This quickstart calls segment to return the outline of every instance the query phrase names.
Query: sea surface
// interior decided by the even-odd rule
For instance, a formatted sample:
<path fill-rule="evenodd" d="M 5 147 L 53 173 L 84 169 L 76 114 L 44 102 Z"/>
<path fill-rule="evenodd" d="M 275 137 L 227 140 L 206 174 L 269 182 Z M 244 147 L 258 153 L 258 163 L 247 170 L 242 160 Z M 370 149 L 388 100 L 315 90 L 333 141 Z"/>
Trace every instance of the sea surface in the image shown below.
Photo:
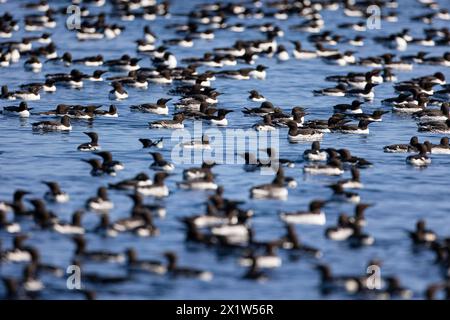
<path fill-rule="evenodd" d="M 159 237 L 141 238 L 128 234 L 106 239 L 87 233 L 88 248 L 120 251 L 133 246 L 141 258 L 164 260 L 163 251 L 172 250 L 179 254 L 180 265 L 201 268 L 215 273 L 212 282 L 137 274 L 125 284 L 86 287 L 96 290 L 99 299 L 357 299 L 362 297 L 338 293 L 322 295 L 319 289 L 319 274 L 313 267 L 319 262 L 330 264 L 334 273 L 347 275 L 365 274 L 367 261 L 374 258 L 382 260 L 382 276 L 397 275 L 404 286 L 414 291 L 414 298 L 422 298 L 426 286 L 442 278 L 431 251 L 414 249 L 405 230 L 414 228 L 418 219 L 425 218 L 429 227 L 442 236 L 448 236 L 450 223 L 449 180 L 450 156 L 432 155 L 432 165 L 422 170 L 405 164 L 405 154 L 388 154 L 383 152 L 383 146 L 395 143 L 407 143 L 413 134 L 437 144 L 443 135 L 418 133 L 416 124 L 411 117 L 390 113 L 385 115 L 382 122 L 370 124 L 370 135 L 325 134 L 322 147 L 347 148 L 353 153 L 374 163 L 372 168 L 360 170 L 365 188 L 359 191 L 362 201 L 375 205 L 366 211 L 367 226 L 365 231 L 375 237 L 375 245 L 358 249 L 350 248 L 347 243 L 327 240 L 324 236 L 325 228 L 335 224 L 339 213 L 353 214 L 353 204 L 330 203 L 325 207 L 327 226 L 296 226 L 297 232 L 304 243 L 321 249 L 324 255 L 319 261 L 305 256 L 295 257 L 281 250 L 283 266 L 270 272 L 270 280 L 263 283 L 242 280 L 246 270 L 237 263 L 238 256 L 219 254 L 216 250 L 186 243 L 183 225 L 178 221 L 180 217 L 203 213 L 205 200 L 210 192 L 179 190 L 175 184 L 182 179 L 182 170 L 195 164 L 177 165 L 173 174 L 167 180 L 171 196 L 157 202 L 166 205 L 167 217 L 155 221 L 161 232 Z M 21 188 L 33 192 L 26 198 L 41 197 L 48 190 L 41 180 L 57 180 L 62 189 L 70 194 L 70 203 L 47 205 L 62 220 L 70 220 L 72 212 L 83 207 L 86 199 L 95 195 L 97 188 L 145 172 L 152 176 L 150 151 L 142 148 L 138 138 L 165 138 L 162 154 L 168 159 L 177 141 L 171 141 L 172 130 L 149 130 L 147 122 L 172 117 L 130 112 L 130 105 L 154 101 L 163 97 L 175 98 L 169 103 L 170 112 L 175 111 L 172 104 L 178 98 L 167 94 L 171 86 L 151 84 L 147 90 L 128 88 L 129 99 L 115 103 L 119 111 L 119 118 L 97 118 L 92 123 L 82 120 L 74 121 L 71 133 L 34 133 L 30 124 L 44 119 L 36 115 L 24 120 L 0 115 L 0 199 L 9 201 L 15 189 Z M 228 115 L 230 129 L 249 129 L 259 118 L 242 116 L 241 109 L 260 105 L 247 100 L 249 90 L 256 89 L 270 101 L 287 112 L 294 106 L 308 107 L 307 119 L 327 119 L 332 113 L 332 105 L 351 102 L 351 98 L 313 96 L 312 90 L 334 86 L 324 80 L 326 76 L 354 71 L 363 72 L 370 68 L 354 66 L 339 67 L 324 64 L 320 59 L 299 61 L 292 58 L 285 63 L 262 57 L 256 62 L 269 67 L 266 80 L 237 81 L 219 78 L 211 84 L 222 94 L 218 106 L 236 111 Z M 309 176 L 303 174 L 302 154 L 311 143 L 288 144 L 286 128 L 279 132 L 280 156 L 297 161 L 295 168 L 286 168 L 284 173 L 297 179 L 298 188 L 289 190 L 288 201 L 249 199 L 249 187 L 272 181 L 272 176 L 244 172 L 241 164 L 222 164 L 213 168 L 218 184 L 225 186 L 225 197 L 245 201 L 244 208 L 252 208 L 255 213 L 252 222 L 258 240 L 276 239 L 286 232 L 278 216 L 279 212 L 305 209 L 312 199 L 330 199 L 331 192 L 327 185 L 338 179 L 333 177 Z M 142 28 L 149 24 L 161 40 L 177 37 L 173 30 L 165 28 L 168 24 L 187 21 L 185 17 L 174 15 L 169 19 L 159 17 L 154 21 L 141 21 L 126 22 L 107 16 L 107 22 L 116 22 L 127 27 L 117 39 L 78 42 L 75 34 L 64 27 L 66 16 L 57 15 L 58 27 L 50 31 L 59 54 L 69 50 L 75 59 L 102 53 L 106 59 L 119 58 L 122 54 L 136 55 L 134 40 L 142 37 Z M 415 0 L 402 0 L 398 9 L 399 23 L 382 22 L 381 29 L 359 32 L 335 28 L 340 23 L 360 20 L 344 16 L 342 11 L 322 11 L 325 28 L 350 37 L 359 34 L 367 37 L 365 46 L 357 48 L 344 44 L 338 44 L 340 50 L 357 50 L 357 57 L 371 56 L 387 52 L 398 53 L 374 43 L 370 38 L 410 28 L 412 36 L 421 37 L 424 24 L 410 21 L 410 17 L 425 12 Z M 41 100 L 28 102 L 35 112 L 53 109 L 59 104 L 102 104 L 106 109 L 112 102 L 108 100 L 109 82 L 86 82 L 82 91 L 58 87 L 56 94 L 41 93 Z M 71 264 L 74 247 L 70 237 L 47 231 L 36 230 L 30 222 L 23 222 L 22 229 L 31 237 L 26 241 L 40 250 L 43 261 L 64 268 Z M 90 139 L 82 133 L 91 130 L 98 132 L 102 149 L 112 152 L 114 158 L 125 163 L 125 169 L 115 177 L 91 177 L 89 165 L 81 161 L 95 156 L 75 150 L 78 145 Z M 247 29 L 243 34 L 217 30 L 215 40 L 196 40 L 193 48 L 170 47 L 179 60 L 184 57 L 199 56 L 215 47 L 231 46 L 237 39 L 264 39 L 256 29 Z M 25 72 L 22 59 L 19 63 L 0 69 L 0 83 L 13 89 L 24 83 L 42 81 L 46 73 L 69 72 L 70 68 L 46 64 L 41 73 Z M 306 49 L 313 49 L 306 39 L 309 34 L 289 30 L 289 26 L 304 21 L 297 16 L 284 21 L 270 19 L 245 21 L 233 18 L 229 22 L 255 23 L 274 22 L 285 31 L 285 36 L 277 41 L 292 51 L 292 46 L 287 40 L 301 40 Z M 66 288 L 66 278 L 43 277 L 46 288 L 39 298 L 46 299 L 78 299 L 83 297 Z M 125 193 L 111 190 L 110 195 L 116 206 L 110 213 L 112 220 L 128 216 L 132 203 Z M 450 79 L 450 69 L 438 66 L 414 65 L 414 71 L 394 71 L 401 81 L 441 71 Z M 390 82 L 375 88 L 376 98 L 362 107 L 368 113 L 377 108 L 390 109 L 381 105 L 380 100 L 396 95 Z M 105 274 L 125 275 L 125 266 L 112 264 L 85 264 L 83 270 Z M 20 7 L 25 1 L 9 1 L 0 5 L 0 15 L 9 10 L 17 19 L 28 12 Z M 403 56 L 424 50 L 433 55 L 441 55 L 449 48 L 409 45 Z M 0 264 L 0 275 L 21 278 L 22 266 L 17 264 Z M 185 12 L 202 1 L 172 1 L 171 13 Z M 94 213 L 87 213 L 83 218 L 84 226 L 89 229 L 97 225 L 99 217 Z M 9 248 L 13 236 L 0 231 L 3 248 Z M 151 67 L 151 60 L 146 56 L 142 56 L 141 67 Z M 436 20 L 432 27 L 448 27 L 448 22 Z M 14 34 L 14 39 L 20 39 L 24 34 L 22 21 L 20 31 Z M 19 104 L 15 102 L 1 100 L 0 107 Z M 91 73 L 95 68 L 79 66 L 80 71 Z M 187 121 L 185 131 L 192 132 L 194 123 Z M 64 7 L 64 1 L 50 1 L 56 7 Z M 443 8 L 450 9 L 449 1 L 438 1 Z M 110 5 L 91 11 L 110 10 Z M 239 65 L 230 69 L 248 66 Z"/>

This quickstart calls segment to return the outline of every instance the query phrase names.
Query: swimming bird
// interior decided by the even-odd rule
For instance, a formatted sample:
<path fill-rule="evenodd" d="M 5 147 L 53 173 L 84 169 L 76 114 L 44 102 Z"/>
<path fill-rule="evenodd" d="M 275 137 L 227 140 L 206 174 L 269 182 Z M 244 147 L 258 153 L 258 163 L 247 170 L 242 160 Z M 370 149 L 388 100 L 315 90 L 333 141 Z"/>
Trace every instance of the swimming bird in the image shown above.
<path fill-rule="evenodd" d="M 450 133 L 450 119 L 445 120 L 447 121 L 436 121 L 421 123 L 418 124 L 418 131 L 421 132 L 445 133 Z"/>
<path fill-rule="evenodd" d="M 41 181 L 49 187 L 49 191 L 45 193 L 44 198 L 48 201 L 59 203 L 63 203 L 68 202 L 70 198 L 68 194 L 65 192 L 61 191 L 60 187 L 58 183 L 53 181 Z"/>
<path fill-rule="evenodd" d="M 185 118 L 186 117 L 182 114 L 178 114 L 174 115 L 172 120 L 162 120 L 158 121 L 150 122 L 149 123 L 150 128 L 159 128 L 176 129 L 180 129 L 184 128 L 184 126 L 183 122 Z"/>
<path fill-rule="evenodd" d="M 284 185 L 284 176 L 283 172 L 280 167 L 276 175 L 276 176 L 270 184 L 266 184 L 255 186 L 250 189 L 250 194 L 252 198 L 259 199 L 271 199 L 286 200 L 288 195 L 288 191 Z"/>
<path fill-rule="evenodd" d="M 90 137 L 91 141 L 86 143 L 80 144 L 77 148 L 77 150 L 82 151 L 96 151 L 101 149 L 101 147 L 98 142 L 98 134 L 95 132 L 82 132 L 89 137 Z"/>
<path fill-rule="evenodd" d="M 416 229 L 413 231 L 407 231 L 410 237 L 414 244 L 422 244 L 429 245 L 436 241 L 437 237 L 436 233 L 431 230 L 426 229 L 426 224 L 425 220 L 421 219 L 417 221 L 416 225 Z"/>
<path fill-rule="evenodd" d="M 164 159 L 161 153 L 157 152 L 151 152 L 148 154 L 152 155 L 154 161 L 150 166 L 151 169 L 160 171 L 159 170 L 167 172 L 173 171 L 175 167 L 174 164 L 170 163 Z"/>
<path fill-rule="evenodd" d="M 305 165 L 304 170 L 303 168 L 304 173 L 316 175 L 342 175 L 344 172 L 342 162 L 338 159 L 334 158 L 329 160 L 327 164 L 315 164 Z"/>
<path fill-rule="evenodd" d="M 153 183 L 146 173 L 142 172 L 140 173 L 139 173 L 134 177 L 130 179 L 126 179 L 118 182 L 116 183 L 109 183 L 108 186 L 110 188 L 120 190 L 135 190 L 137 187 L 144 186 L 152 185 Z"/>
<path fill-rule="evenodd" d="M 28 91 L 33 87 L 39 87 L 45 92 L 52 93 L 56 92 L 56 89 L 55 82 L 53 79 L 49 78 L 42 82 L 36 82 L 19 85 L 22 90 L 28 90 Z"/>
<path fill-rule="evenodd" d="M 317 55 L 316 51 L 311 51 L 303 50 L 302 47 L 301 42 L 297 40 L 298 41 L 290 41 L 295 47 L 293 51 L 293 56 L 297 59 L 312 59 L 317 57 Z"/>
<path fill-rule="evenodd" d="M 351 170 L 351 178 L 349 179 L 339 180 L 337 183 L 341 185 L 344 189 L 359 189 L 363 188 L 363 184 L 360 181 L 360 172 L 358 168 L 356 167 L 352 167 Z"/>
<path fill-rule="evenodd" d="M 245 115 L 254 116 L 262 116 L 275 112 L 276 109 L 272 103 L 268 101 L 265 101 L 261 103 L 260 107 L 256 108 L 244 108 L 244 110 L 242 111 Z"/>
<path fill-rule="evenodd" d="M 30 110 L 32 110 L 32 108 L 28 108 L 27 102 L 23 101 L 18 105 L 20 106 L 9 106 L 3 107 L 3 109 L 2 114 L 9 115 L 15 115 L 20 117 L 21 118 L 28 118 L 30 115 Z"/>
<path fill-rule="evenodd" d="M 311 149 L 308 149 L 304 151 L 303 156 L 304 159 L 310 161 L 326 161 L 328 157 L 328 153 L 324 150 L 320 148 L 320 142 L 318 141 L 314 141 L 311 146 Z"/>
<path fill-rule="evenodd" d="M 384 152 L 391 153 L 395 153 L 414 152 L 418 152 L 419 141 L 417 136 L 413 136 L 410 140 L 409 144 L 396 144 L 390 145 L 383 147 Z"/>
<path fill-rule="evenodd" d="M 406 159 L 406 163 L 418 167 L 423 167 L 427 166 L 432 163 L 431 162 L 431 157 L 430 159 L 427 155 L 428 149 L 424 144 L 420 144 L 418 147 L 419 154 L 408 156 Z"/>
<path fill-rule="evenodd" d="M 323 294 L 328 293 L 333 291 L 356 292 L 359 286 L 359 276 L 336 276 L 332 274 L 331 269 L 328 265 L 324 264 L 319 264 L 314 268 L 319 271 L 320 275 L 320 287 Z"/>
<path fill-rule="evenodd" d="M 186 169 L 183 170 L 183 179 L 188 181 L 189 180 L 204 178 L 207 173 L 211 172 L 211 168 L 215 166 L 216 164 L 217 163 L 204 161 L 201 167 L 194 167 Z"/>
<path fill-rule="evenodd" d="M 0 201 L 0 209 L 6 212 L 12 209 L 15 216 L 16 217 L 25 216 L 30 214 L 30 213 L 26 208 L 23 202 L 23 197 L 26 195 L 30 194 L 30 192 L 22 189 L 17 189 L 14 193 L 12 202 L 4 201 Z"/>
<path fill-rule="evenodd" d="M 348 96 L 359 97 L 363 98 L 367 100 L 373 100 L 375 96 L 374 91 L 373 93 L 373 88 L 379 84 L 371 83 L 367 83 L 364 88 L 365 89 L 355 89 L 347 90 L 345 94 L 346 95 Z"/>
<path fill-rule="evenodd" d="M 30 71 L 36 73 L 40 72 L 42 68 L 42 64 L 36 56 L 32 56 L 24 62 L 24 66 L 25 70 Z"/>
<path fill-rule="evenodd" d="M 280 267 L 282 265 L 282 261 L 280 257 L 276 253 L 277 243 L 273 242 L 270 242 L 264 245 L 266 251 L 262 254 L 256 254 L 252 249 L 245 255 L 239 259 L 239 265 L 246 267 L 250 267 L 255 262 L 258 268 L 265 268 L 269 269 L 276 268 Z"/>
<path fill-rule="evenodd" d="M 167 115 L 169 110 L 166 104 L 167 102 L 171 100 L 172 99 L 164 99 L 160 98 L 156 103 L 156 104 L 152 103 L 148 103 L 137 105 L 132 105 L 129 109 L 136 111 L 152 113 L 164 115 Z"/>
<path fill-rule="evenodd" d="M 367 120 L 360 120 L 357 125 L 349 124 L 338 125 L 336 128 L 333 128 L 334 131 L 347 134 L 369 134 L 369 129 L 368 127 L 370 123 L 374 122 L 375 121 Z"/>
<path fill-rule="evenodd" d="M 315 141 L 319 140 L 323 137 L 323 133 L 322 133 L 317 130 L 312 129 L 308 128 L 299 128 L 296 122 L 294 121 L 288 121 L 287 125 L 289 129 L 288 134 L 288 140 L 293 143 L 301 141 Z"/>
<path fill-rule="evenodd" d="M 371 114 L 367 113 L 353 114 L 349 115 L 350 117 L 355 119 L 358 120 L 364 120 L 376 122 L 381 122 L 382 120 L 382 116 L 385 114 L 389 113 L 389 111 L 379 110 L 374 110 Z"/>
<path fill-rule="evenodd" d="M 318 90 L 313 90 L 314 95 L 317 96 L 327 96 L 340 97 L 344 97 L 346 94 L 347 87 L 342 83 L 340 83 L 335 86 L 336 87 L 322 89 Z M 356 90 L 358 89 L 354 89 L 352 90 Z"/>
<path fill-rule="evenodd" d="M 216 190 L 219 186 L 214 182 L 214 178 L 213 174 L 209 172 L 205 172 L 204 176 L 201 178 L 191 179 L 187 181 L 179 182 L 177 184 L 181 189 L 202 190 Z"/>
<path fill-rule="evenodd" d="M 443 103 L 440 109 L 439 110 L 435 109 L 427 109 L 414 113 L 413 112 L 413 117 L 417 119 L 422 123 L 431 122 L 444 121 L 448 119 L 450 119 L 450 108 L 448 103 Z"/>
<path fill-rule="evenodd" d="M 137 254 L 136 250 L 133 248 L 128 248 L 125 252 L 127 259 L 127 269 L 132 272 L 146 272 L 156 274 L 163 274 L 167 272 L 167 268 L 162 262 L 155 260 L 139 260 Z"/>
<path fill-rule="evenodd" d="M 177 261 L 178 263 L 178 256 L 173 252 L 169 251 L 164 253 L 165 258 L 168 260 L 167 271 L 169 275 L 175 277 L 179 277 L 196 278 L 203 281 L 212 281 L 213 275 L 211 272 L 193 268 L 183 267 L 178 266 Z"/>
<path fill-rule="evenodd" d="M 152 185 L 143 186 L 139 186 L 136 190 L 136 191 L 144 196 L 165 197 L 169 195 L 169 191 L 168 187 L 164 184 L 164 180 L 169 176 L 166 172 L 157 172 L 154 177 Z"/>
<path fill-rule="evenodd" d="M 257 91 L 256 90 L 252 90 L 250 91 L 249 92 L 250 95 L 249 95 L 248 99 L 255 102 L 262 102 L 266 101 L 266 98 Z"/>
<path fill-rule="evenodd" d="M 124 90 L 121 83 L 119 82 L 113 82 L 112 85 L 113 89 L 109 92 L 109 99 L 112 100 L 122 100 L 128 98 L 128 94 L 127 91 Z"/>
<path fill-rule="evenodd" d="M 338 217 L 338 221 L 336 226 L 330 227 L 328 227 L 325 231 L 325 236 L 329 239 L 336 241 L 342 241 L 346 240 L 353 234 L 354 230 L 353 225 L 350 220 L 348 216 L 345 214 L 340 214 Z"/>
<path fill-rule="evenodd" d="M 345 164 L 350 164 L 351 166 L 355 166 L 359 168 L 364 168 L 371 167 L 373 164 L 365 159 L 363 158 L 352 156 L 350 151 L 347 149 L 340 149 L 336 151 L 339 153 L 341 162 Z"/>
<path fill-rule="evenodd" d="M 75 245 L 75 249 L 74 256 L 79 259 L 90 261 L 100 262 L 121 263 L 125 261 L 125 255 L 122 253 L 113 252 L 102 250 L 87 251 L 87 240 L 81 235 L 75 235 L 72 239 Z"/>
<path fill-rule="evenodd" d="M 217 115 L 208 115 L 199 117 L 201 118 L 201 119 L 206 121 L 210 124 L 212 125 L 223 126 L 227 126 L 228 124 L 228 120 L 226 117 L 227 114 L 231 112 L 233 112 L 233 110 L 222 109 L 218 109 Z"/>
<path fill-rule="evenodd" d="M 114 203 L 109 199 L 108 194 L 107 188 L 103 187 L 99 187 L 97 191 L 97 196 L 95 197 L 90 198 L 86 200 L 85 205 L 86 209 L 95 211 L 100 212 L 107 212 L 112 209 L 114 208 Z"/>
<path fill-rule="evenodd" d="M 448 137 L 442 137 L 439 144 L 433 144 L 431 147 L 431 153 L 434 154 L 450 154 L 450 150 L 449 139 Z"/>
<path fill-rule="evenodd" d="M 300 240 L 295 229 L 294 224 L 286 223 L 285 225 L 286 231 L 286 235 L 276 241 L 277 245 L 286 250 L 305 253 L 317 258 L 321 257 L 322 253 L 319 249 L 303 244 Z"/>
<path fill-rule="evenodd" d="M 49 121 L 34 122 L 32 125 L 33 130 L 54 131 L 71 131 L 72 129 L 69 116 L 65 115 L 61 118 L 61 122 Z"/>
<path fill-rule="evenodd" d="M 82 225 L 81 221 L 83 214 L 82 210 L 78 210 L 73 213 L 71 222 L 59 222 L 53 223 L 52 228 L 55 232 L 62 234 L 72 234 L 70 235 L 79 234 L 77 235 L 86 233 Z"/>
<path fill-rule="evenodd" d="M 276 127 L 274 123 L 272 123 L 271 115 L 269 114 L 267 114 L 263 116 L 263 122 L 257 123 L 251 127 L 257 131 L 272 131 L 276 130 Z"/>
<path fill-rule="evenodd" d="M 24 234 L 19 234 L 14 236 L 13 241 L 13 248 L 8 250 L 3 250 L 1 253 L 1 260 L 4 261 L 17 263 L 24 262 L 31 262 L 31 256 L 27 246 L 25 246 L 23 242 L 28 239 L 28 236 Z"/>
<path fill-rule="evenodd" d="M 315 200 L 310 202 L 308 211 L 284 212 L 280 213 L 280 219 L 285 222 L 289 224 L 306 224 L 321 225 L 325 224 L 326 218 L 325 214 L 322 210 L 322 208 L 325 204 L 325 201 L 319 200 Z"/>

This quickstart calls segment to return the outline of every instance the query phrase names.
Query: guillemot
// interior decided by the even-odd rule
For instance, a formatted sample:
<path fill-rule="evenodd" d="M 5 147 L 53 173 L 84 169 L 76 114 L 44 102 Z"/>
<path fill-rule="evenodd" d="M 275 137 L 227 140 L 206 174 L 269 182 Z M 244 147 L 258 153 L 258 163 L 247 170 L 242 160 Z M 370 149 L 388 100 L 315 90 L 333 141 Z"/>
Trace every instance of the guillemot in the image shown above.
<path fill-rule="evenodd" d="M 284 176 L 281 170 L 279 170 L 276 176 L 270 184 L 265 184 L 252 187 L 250 190 L 251 197 L 257 199 L 273 199 L 286 200 L 288 195 L 288 190 L 284 186 Z"/>
<path fill-rule="evenodd" d="M 149 124 L 150 128 L 159 128 L 176 129 L 180 129 L 184 128 L 184 126 L 183 122 L 185 118 L 183 114 L 177 114 L 175 115 L 174 115 L 172 120 L 163 120 L 151 122 Z"/>
<path fill-rule="evenodd" d="M 150 166 L 151 169 L 159 171 L 161 170 L 167 172 L 173 171 L 175 168 L 174 164 L 170 163 L 164 159 L 161 153 L 157 152 L 151 152 L 148 154 L 152 155 L 154 161 Z"/>
<path fill-rule="evenodd" d="M 280 213 L 280 219 L 286 223 L 299 224 L 308 224 L 321 225 L 325 224 L 326 218 L 325 214 L 322 210 L 322 208 L 325 204 L 325 201 L 319 200 L 315 200 L 310 202 L 308 211 L 297 211 L 292 213 L 288 213 L 284 212 Z"/>
<path fill-rule="evenodd" d="M 77 150 L 82 151 L 96 151 L 101 149 L 101 147 L 98 142 L 98 134 L 95 132 L 82 132 L 86 135 L 91 139 L 91 141 L 86 143 L 80 144 L 77 148 Z"/>
<path fill-rule="evenodd" d="M 107 189 L 104 187 L 100 187 L 97 191 L 97 196 L 95 197 L 90 198 L 85 202 L 85 206 L 87 209 L 99 212 L 107 212 L 115 207 L 113 202 L 109 200 L 108 195 Z"/>
<path fill-rule="evenodd" d="M 65 115 L 61 118 L 61 122 L 48 121 L 44 121 L 33 123 L 32 126 L 33 130 L 54 131 L 68 131 L 72 130 L 72 126 L 71 125 L 69 116 Z"/>
<path fill-rule="evenodd" d="M 132 105 L 130 108 L 131 110 L 145 112 L 158 114 L 163 115 L 167 115 L 169 110 L 167 105 L 166 105 L 168 101 L 172 100 L 170 99 L 166 99 L 160 98 L 162 99 L 158 99 L 156 103 L 148 103 L 137 105 Z"/>
<path fill-rule="evenodd" d="M 30 110 L 34 109 L 32 108 L 28 108 L 27 102 L 23 101 L 18 105 L 20 106 L 9 106 L 3 107 L 3 109 L 2 114 L 9 115 L 16 115 L 20 117 L 21 118 L 28 118 L 30 115 Z"/>
<path fill-rule="evenodd" d="M 41 183 L 43 183 L 48 186 L 50 190 L 49 191 L 45 193 L 44 198 L 48 201 L 60 203 L 64 203 L 69 201 L 70 197 L 69 197 L 68 193 L 62 191 L 58 183 L 53 181 L 44 181 Z"/>

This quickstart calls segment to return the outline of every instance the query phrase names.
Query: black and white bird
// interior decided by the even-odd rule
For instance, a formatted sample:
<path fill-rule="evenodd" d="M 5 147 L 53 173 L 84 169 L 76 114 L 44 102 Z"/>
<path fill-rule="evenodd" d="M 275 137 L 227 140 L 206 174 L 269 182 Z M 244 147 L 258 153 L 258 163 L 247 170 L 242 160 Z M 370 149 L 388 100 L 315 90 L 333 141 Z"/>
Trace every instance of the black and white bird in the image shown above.
<path fill-rule="evenodd" d="M 45 193 L 44 198 L 48 201 L 60 203 L 64 203 L 69 201 L 70 198 L 68 193 L 62 191 L 58 183 L 53 181 L 43 181 L 44 184 L 47 185 L 50 190 L 49 191 Z"/>
<path fill-rule="evenodd" d="M 95 132 L 82 132 L 89 137 L 90 137 L 91 140 L 92 141 L 81 144 L 77 147 L 77 150 L 82 151 L 96 151 L 101 149 L 101 147 L 98 142 L 98 134 Z"/>

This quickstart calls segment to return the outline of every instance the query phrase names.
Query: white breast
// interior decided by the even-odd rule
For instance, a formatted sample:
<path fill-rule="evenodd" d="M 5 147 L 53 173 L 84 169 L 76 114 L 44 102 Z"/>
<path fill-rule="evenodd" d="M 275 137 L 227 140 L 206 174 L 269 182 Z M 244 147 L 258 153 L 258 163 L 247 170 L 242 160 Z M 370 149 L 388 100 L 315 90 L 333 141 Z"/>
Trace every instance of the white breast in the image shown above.
<path fill-rule="evenodd" d="M 282 61 L 286 61 L 289 60 L 289 56 L 288 52 L 284 51 L 280 52 L 277 56 L 278 60 Z"/>
<path fill-rule="evenodd" d="M 281 266 L 282 265 L 282 261 L 280 257 L 276 256 L 258 256 L 260 257 L 256 257 L 256 263 L 257 267 L 262 268 L 276 268 Z M 240 259 L 239 260 L 239 265 L 246 267 L 250 267 L 254 261 L 250 258 L 242 258 Z"/>
<path fill-rule="evenodd" d="M 214 125 L 223 126 L 227 126 L 228 124 L 228 120 L 225 118 L 221 120 L 210 119 L 210 123 Z"/>
<path fill-rule="evenodd" d="M 450 148 L 444 148 L 436 146 L 438 147 L 432 147 L 432 152 L 430 153 L 435 154 L 450 154 Z"/>
<path fill-rule="evenodd" d="M 262 71 L 254 70 L 249 73 L 250 76 L 256 79 L 263 80 L 266 78 L 266 71 L 264 70 Z"/>
<path fill-rule="evenodd" d="M 326 235 L 329 239 L 336 241 L 343 241 L 347 239 L 353 234 L 353 229 L 351 228 L 338 228 L 336 229 L 331 229 L 327 230 Z"/>
<path fill-rule="evenodd" d="M 64 234 L 84 234 L 84 229 L 81 227 L 69 225 L 64 225 L 56 224 L 53 226 L 53 230 L 59 233 Z"/>
<path fill-rule="evenodd" d="M 40 291 L 45 288 L 44 287 L 43 283 L 39 280 L 33 279 L 34 280 L 29 280 L 24 283 L 24 287 L 26 291 L 33 292 Z"/>
<path fill-rule="evenodd" d="M 31 101 L 40 100 L 40 94 L 28 93 L 20 93 L 15 95 L 18 98 L 27 101 Z"/>
<path fill-rule="evenodd" d="M 6 232 L 11 233 L 17 233 L 21 231 L 21 229 L 20 224 L 16 223 L 12 223 L 8 224 L 5 228 Z"/>
<path fill-rule="evenodd" d="M 316 56 L 318 55 L 314 52 L 300 51 L 295 50 L 294 49 L 293 54 L 296 59 L 310 59 L 318 57 Z"/>
<path fill-rule="evenodd" d="M 311 161 L 323 161 L 327 160 L 328 156 L 327 152 L 323 151 L 319 152 L 309 152 L 304 154 L 304 159 Z"/>
<path fill-rule="evenodd" d="M 227 224 L 230 221 L 226 218 L 213 216 L 204 215 L 202 216 L 197 217 L 194 219 L 194 223 L 198 228 L 211 227 Z"/>
<path fill-rule="evenodd" d="M 355 130 L 341 130 L 341 133 L 358 134 L 369 134 L 369 130 L 368 128 L 366 129 L 359 129 L 359 128 Z"/>
<path fill-rule="evenodd" d="M 216 190 L 218 186 L 213 182 L 197 181 L 193 181 L 189 183 L 180 183 L 179 186 L 184 189 L 204 190 Z"/>
<path fill-rule="evenodd" d="M 122 93 L 122 94 L 114 90 L 115 91 L 110 92 L 109 97 L 110 100 L 120 100 L 128 98 L 128 94 L 126 92 Z"/>
<path fill-rule="evenodd" d="M 145 196 L 164 197 L 168 196 L 169 194 L 169 189 L 165 185 L 163 186 L 153 186 L 141 188 L 138 188 L 137 191 L 138 192 Z"/>
<path fill-rule="evenodd" d="M 350 180 L 343 183 L 342 186 L 345 189 L 359 189 L 363 188 L 363 184 L 361 182 L 357 181 L 354 181 Z"/>
<path fill-rule="evenodd" d="M 89 208 L 95 211 L 108 211 L 114 208 L 114 206 L 113 202 L 109 201 L 106 201 L 99 199 L 98 200 L 89 202 L 88 204 Z"/>
<path fill-rule="evenodd" d="M 326 217 L 324 212 L 320 212 L 319 214 L 312 213 L 296 214 L 286 214 L 284 213 L 280 214 L 280 216 L 281 220 L 287 223 L 300 224 L 322 225 L 326 224 Z"/>
<path fill-rule="evenodd" d="M 6 260 L 13 262 L 27 262 L 31 260 L 31 256 L 29 252 L 28 251 L 24 251 L 17 249 L 15 250 L 6 252 L 5 257 Z"/>
<path fill-rule="evenodd" d="M 309 135 L 305 135 L 299 134 L 295 136 L 288 135 L 288 137 L 289 141 L 293 142 L 302 141 L 315 141 L 319 140 L 323 138 L 323 133 L 316 133 Z"/>
<path fill-rule="evenodd" d="M 271 187 L 269 188 L 252 188 L 251 191 L 252 197 L 256 199 L 261 199 L 266 198 L 271 199 L 286 200 L 288 196 L 288 191 L 286 188 L 282 187 Z"/>
<path fill-rule="evenodd" d="M 238 224 L 240 225 L 228 225 L 217 227 L 213 227 L 211 230 L 212 234 L 222 236 L 230 236 L 243 237 L 247 237 L 248 235 L 248 229 L 243 225 Z"/>
<path fill-rule="evenodd" d="M 412 157 L 408 157 L 406 160 L 406 162 L 412 165 L 417 166 L 426 166 L 430 164 L 431 164 L 431 159 L 429 158 L 422 157 L 418 158 Z"/>
<path fill-rule="evenodd" d="M 325 167 L 309 166 L 305 166 L 304 168 L 304 172 L 309 174 L 320 175 L 320 174 L 327 175 L 340 175 L 344 173 L 344 171 L 338 168 L 332 167 Z"/>

